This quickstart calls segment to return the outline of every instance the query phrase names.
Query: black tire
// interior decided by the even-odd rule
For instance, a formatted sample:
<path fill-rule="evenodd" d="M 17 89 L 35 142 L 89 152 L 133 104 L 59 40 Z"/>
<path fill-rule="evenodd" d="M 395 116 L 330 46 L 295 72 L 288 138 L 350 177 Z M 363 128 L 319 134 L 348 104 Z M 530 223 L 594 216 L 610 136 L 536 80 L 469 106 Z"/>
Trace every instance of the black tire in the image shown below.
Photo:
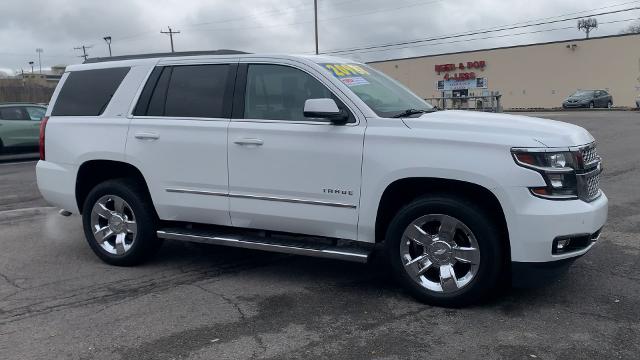
<path fill-rule="evenodd" d="M 1 156 L 4 152 L 4 146 L 1 138 L 0 141 L 0 154 Z"/>
<path fill-rule="evenodd" d="M 109 264 L 119 266 L 130 266 L 137 265 L 147 260 L 156 253 L 162 243 L 156 236 L 156 232 L 158 224 L 158 219 L 153 204 L 147 193 L 146 189 L 138 182 L 131 179 L 114 179 L 100 183 L 91 190 L 85 200 L 82 213 L 85 236 L 92 250 L 101 260 Z M 112 254 L 103 249 L 97 242 L 91 226 L 91 215 L 94 204 L 104 195 L 115 195 L 125 200 L 129 205 L 135 216 L 137 227 L 135 238 L 130 249 L 121 255 Z"/>
<path fill-rule="evenodd" d="M 497 222 L 488 215 L 486 210 L 467 200 L 453 195 L 441 194 L 435 194 L 418 198 L 401 209 L 392 220 L 387 231 L 385 241 L 386 253 L 395 278 L 413 297 L 425 303 L 438 306 L 451 307 L 460 307 L 480 302 L 486 299 L 498 289 L 505 274 L 507 261 L 501 237 L 502 232 Z M 481 254 L 477 272 L 474 278 L 466 285 L 452 293 L 443 293 L 430 290 L 420 285 L 410 277 L 407 273 L 401 259 L 400 246 L 405 229 L 415 220 L 426 214 L 442 214 L 456 218 L 469 228 L 475 236 Z"/>

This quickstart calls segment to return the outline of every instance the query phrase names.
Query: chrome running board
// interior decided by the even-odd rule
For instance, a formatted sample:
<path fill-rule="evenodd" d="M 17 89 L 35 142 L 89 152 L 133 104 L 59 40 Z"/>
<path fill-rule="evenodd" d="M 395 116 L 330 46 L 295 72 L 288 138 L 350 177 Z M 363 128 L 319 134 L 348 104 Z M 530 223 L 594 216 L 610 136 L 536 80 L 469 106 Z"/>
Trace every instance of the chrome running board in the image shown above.
<path fill-rule="evenodd" d="M 308 256 L 342 260 L 362 263 L 366 263 L 372 250 L 352 244 L 336 245 L 338 241 L 322 238 L 307 237 L 277 236 L 261 236 L 253 233 L 241 234 L 230 233 L 208 230 L 200 230 L 185 228 L 165 228 L 157 231 L 157 237 L 165 239 L 194 242 L 242 248 Z"/>

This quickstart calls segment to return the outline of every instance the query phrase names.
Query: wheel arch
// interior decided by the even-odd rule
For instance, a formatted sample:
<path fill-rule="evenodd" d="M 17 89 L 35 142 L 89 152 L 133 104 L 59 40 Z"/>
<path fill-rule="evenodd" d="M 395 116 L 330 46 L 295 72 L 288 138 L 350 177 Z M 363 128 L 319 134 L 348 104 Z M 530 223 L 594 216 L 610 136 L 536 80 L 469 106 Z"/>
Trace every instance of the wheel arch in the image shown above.
<path fill-rule="evenodd" d="M 83 204 L 88 194 L 94 187 L 100 183 L 111 179 L 126 178 L 135 180 L 142 186 L 149 198 L 151 197 L 146 180 L 140 170 L 135 166 L 125 162 L 113 160 L 107 160 L 101 159 L 99 160 L 90 160 L 83 163 L 78 169 L 76 179 L 75 192 L 76 202 L 80 213 L 82 213 Z"/>
<path fill-rule="evenodd" d="M 504 209 L 496 195 L 486 187 L 467 181 L 427 177 L 411 177 L 395 180 L 386 187 L 379 201 L 376 215 L 375 230 L 375 238 L 376 244 L 383 241 L 389 224 L 397 212 L 405 205 L 417 197 L 429 194 L 449 194 L 466 198 L 475 201 L 488 211 L 496 222 L 500 225 L 505 253 L 510 255 L 510 246 L 508 229 Z"/>

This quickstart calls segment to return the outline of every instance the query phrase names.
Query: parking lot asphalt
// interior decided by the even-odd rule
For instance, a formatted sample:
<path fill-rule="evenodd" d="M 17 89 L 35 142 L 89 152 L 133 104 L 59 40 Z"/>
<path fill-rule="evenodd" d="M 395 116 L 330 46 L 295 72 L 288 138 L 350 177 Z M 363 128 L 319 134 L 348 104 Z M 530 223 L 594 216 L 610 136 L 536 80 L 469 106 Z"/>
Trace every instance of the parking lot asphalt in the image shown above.
<path fill-rule="evenodd" d="M 585 126 L 597 139 L 606 166 L 602 186 L 610 200 L 610 219 L 599 241 L 589 254 L 576 261 L 566 276 L 544 288 L 507 291 L 490 302 L 465 309 L 443 309 L 417 303 L 388 279 L 384 267 L 220 247 L 167 241 L 156 258 L 143 266 L 125 269 L 101 264 L 85 243 L 79 216 L 61 217 L 40 198 L 35 182 L 34 162 L 0 163 L 0 359 L 267 359 L 292 358 L 403 359 L 579 359 L 614 358 L 639 359 L 640 350 L 640 112 L 563 112 L 533 114 Z"/>

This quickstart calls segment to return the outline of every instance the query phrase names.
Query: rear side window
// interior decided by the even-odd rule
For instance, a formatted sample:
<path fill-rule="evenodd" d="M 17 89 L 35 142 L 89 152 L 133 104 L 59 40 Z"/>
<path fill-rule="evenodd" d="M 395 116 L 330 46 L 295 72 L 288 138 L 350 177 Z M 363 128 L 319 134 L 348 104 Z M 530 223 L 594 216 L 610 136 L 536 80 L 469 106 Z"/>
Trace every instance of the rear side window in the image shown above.
<path fill-rule="evenodd" d="M 129 67 L 122 67 L 118 68 L 113 68 L 77 71 L 71 72 L 68 76 L 59 94 L 55 105 L 52 111 L 52 116 L 96 116 L 101 115 L 119 86 L 130 69 Z"/>
<path fill-rule="evenodd" d="M 156 68 L 152 73 L 147 82 L 134 111 L 134 115 L 141 116 L 172 117 L 223 118 L 230 108 L 230 102 L 226 101 L 229 93 L 229 80 L 230 64 L 213 64 L 211 65 L 196 65 L 170 66 L 162 68 Z"/>

